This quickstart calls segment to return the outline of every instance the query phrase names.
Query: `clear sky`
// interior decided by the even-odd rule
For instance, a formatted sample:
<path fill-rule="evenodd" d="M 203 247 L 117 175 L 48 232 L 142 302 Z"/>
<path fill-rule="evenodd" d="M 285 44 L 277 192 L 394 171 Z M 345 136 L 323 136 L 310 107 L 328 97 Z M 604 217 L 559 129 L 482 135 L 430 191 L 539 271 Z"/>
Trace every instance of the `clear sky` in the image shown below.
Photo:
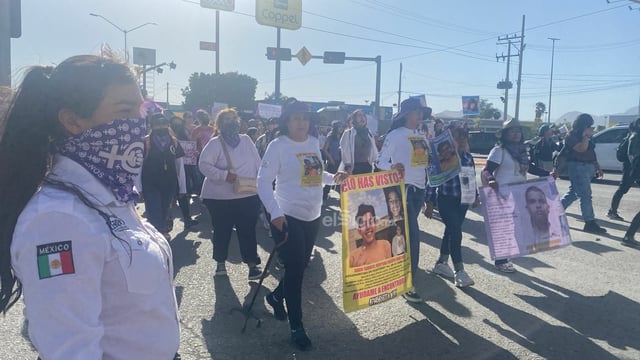
<path fill-rule="evenodd" d="M 531 0 L 473 0 L 303 0 L 302 28 L 296 31 L 282 30 L 282 47 L 291 48 L 294 54 L 304 45 L 314 55 L 322 55 L 323 51 L 345 51 L 349 57 L 382 57 L 381 104 L 388 107 L 398 102 L 399 63 L 403 63 L 402 98 L 415 94 L 426 94 L 428 103 L 436 113 L 446 110 L 460 111 L 462 95 L 479 95 L 502 110 L 502 90 L 496 89 L 496 83 L 506 77 L 506 62 L 496 61 L 496 55 L 507 54 L 507 45 L 497 45 L 498 37 L 520 35 L 522 15 L 526 16 L 520 119 L 533 120 L 535 103 L 540 101 L 548 105 L 552 46 L 551 37 L 556 38 L 553 81 L 552 120 L 570 111 L 578 111 L 601 115 L 622 113 L 639 104 L 640 88 L 640 4 L 627 0 Z M 125 34 L 100 18 L 88 15 L 93 12 L 102 15 L 125 30 L 149 22 L 157 22 L 128 33 L 128 47 L 156 48 L 158 62 L 176 61 L 177 69 L 153 76 L 155 98 L 165 102 L 168 82 L 169 102 L 176 104 L 183 100 L 180 90 L 186 86 L 191 72 L 215 72 L 215 56 L 213 52 L 199 50 L 199 41 L 215 41 L 215 10 L 201 8 L 197 3 L 178 0 L 22 0 L 23 36 L 12 40 L 12 67 L 15 85 L 23 68 L 35 64 L 55 64 L 72 55 L 84 53 L 99 54 L 102 43 L 122 52 Z M 244 73 L 258 80 L 257 101 L 274 91 L 275 63 L 265 58 L 265 48 L 276 44 L 276 29 L 255 22 L 255 1 L 235 0 L 235 12 L 220 12 L 220 71 Z M 281 93 L 310 101 L 334 100 L 363 105 L 375 98 L 375 62 L 348 62 L 343 65 L 325 64 L 315 59 L 304 66 L 295 59 L 282 64 Z M 509 115 L 514 113 L 518 58 L 512 57 L 510 76 L 514 86 L 509 95 Z"/>

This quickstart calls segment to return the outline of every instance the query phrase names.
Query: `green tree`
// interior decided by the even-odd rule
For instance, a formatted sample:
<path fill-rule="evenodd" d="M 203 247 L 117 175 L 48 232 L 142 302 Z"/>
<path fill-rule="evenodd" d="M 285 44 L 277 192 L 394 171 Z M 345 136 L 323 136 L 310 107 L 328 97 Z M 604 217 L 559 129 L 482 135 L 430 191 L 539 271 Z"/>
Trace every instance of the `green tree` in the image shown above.
<path fill-rule="evenodd" d="M 214 102 L 225 103 L 240 110 L 253 110 L 255 107 L 255 94 L 257 86 L 257 80 L 247 75 L 232 72 L 220 74 L 207 74 L 202 73 L 194 73 L 190 76 L 188 86 L 182 90 L 182 94 L 185 98 L 183 104 L 184 108 L 189 109 L 201 107 L 204 108 L 210 108 Z"/>
<path fill-rule="evenodd" d="M 273 92 L 269 94 L 267 93 L 265 93 L 266 97 L 265 95 L 264 101 L 270 103 L 276 103 L 275 92 Z M 282 103 L 284 103 L 288 98 L 288 96 L 284 95 L 283 96 L 281 93 L 279 102 Z"/>
<path fill-rule="evenodd" d="M 485 99 L 480 99 L 480 105 L 479 103 L 480 112 L 478 116 L 479 118 L 484 119 L 499 119 L 501 115 L 501 111 L 494 107 L 492 103 Z"/>
<path fill-rule="evenodd" d="M 545 112 L 546 110 L 546 106 L 545 104 L 541 102 L 537 102 L 535 105 L 535 121 L 537 122 L 541 122 L 542 120 L 542 116 Z"/>
<path fill-rule="evenodd" d="M 535 105 L 535 112 L 534 127 L 535 129 L 539 129 L 543 121 L 542 117 L 546 110 L 546 106 L 545 104 L 541 102 L 537 102 Z"/>

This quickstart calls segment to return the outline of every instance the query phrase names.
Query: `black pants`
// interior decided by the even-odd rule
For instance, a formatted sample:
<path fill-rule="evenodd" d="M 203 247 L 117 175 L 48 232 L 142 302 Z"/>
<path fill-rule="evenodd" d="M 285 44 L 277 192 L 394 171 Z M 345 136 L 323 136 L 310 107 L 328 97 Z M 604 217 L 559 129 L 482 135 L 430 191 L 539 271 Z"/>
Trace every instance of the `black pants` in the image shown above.
<path fill-rule="evenodd" d="M 625 237 L 631 238 L 633 239 L 635 234 L 640 226 L 640 212 L 638 212 L 634 217 L 632 220 L 630 225 L 626 233 L 625 232 Z"/>
<path fill-rule="evenodd" d="M 227 260 L 230 241 L 234 225 L 235 226 L 239 242 L 240 251 L 243 262 L 249 264 L 260 264 L 260 259 L 257 253 L 257 245 L 255 225 L 257 221 L 259 200 L 257 195 L 253 195 L 245 198 L 226 200 L 203 199 L 203 202 L 209 211 L 214 230 L 213 235 L 213 258 L 218 262 L 223 262 Z"/>
<path fill-rule="evenodd" d="M 450 255 L 456 271 L 463 269 L 463 263 L 461 251 L 462 231 L 462 225 L 465 219 L 468 205 L 461 204 L 460 197 L 449 196 L 438 194 L 438 207 L 440 215 L 445 225 L 445 229 L 440 250 L 440 255 L 441 259 Z"/>
<path fill-rule="evenodd" d="M 618 188 L 614 194 L 612 200 L 610 209 L 616 212 L 618 208 L 623 195 L 627 193 L 637 179 L 634 175 L 633 169 L 631 165 L 627 160 L 623 164 L 623 172 L 621 181 Z"/>
<path fill-rule="evenodd" d="M 374 172 L 371 164 L 367 162 L 356 162 L 353 167 L 352 175 L 353 174 L 362 174 Z"/>
<path fill-rule="evenodd" d="M 284 276 L 273 293 L 277 300 L 285 299 L 288 313 L 289 322 L 291 329 L 297 329 L 302 327 L 302 302 L 301 298 L 302 284 L 305 269 L 309 261 L 319 229 L 320 223 L 320 217 L 311 221 L 303 221 L 290 216 L 286 216 L 288 231 L 288 241 L 279 249 L 279 253 L 284 263 L 285 271 Z M 274 240 L 278 243 L 284 240 L 284 234 L 271 225 L 271 231 L 274 236 Z"/>

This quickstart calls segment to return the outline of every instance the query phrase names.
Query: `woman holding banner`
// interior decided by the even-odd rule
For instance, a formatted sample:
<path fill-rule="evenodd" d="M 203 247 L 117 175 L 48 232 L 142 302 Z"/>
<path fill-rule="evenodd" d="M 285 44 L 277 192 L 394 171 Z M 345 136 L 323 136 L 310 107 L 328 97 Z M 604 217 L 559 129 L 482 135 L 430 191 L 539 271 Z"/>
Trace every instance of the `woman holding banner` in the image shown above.
<path fill-rule="evenodd" d="M 526 146 L 522 134 L 522 127 L 517 119 L 512 118 L 503 124 L 503 129 L 499 130 L 496 135 L 499 139 L 499 144 L 492 149 L 489 154 L 486 165 L 481 174 L 483 185 L 488 185 L 498 192 L 499 184 L 519 183 L 527 181 L 527 173 L 541 177 L 546 176 L 552 176 L 557 177 L 555 171 L 550 172 L 534 165 L 529 158 Z M 495 261 L 496 270 L 506 273 L 511 273 L 515 272 L 515 268 L 509 259 L 501 259 Z"/>
<path fill-rule="evenodd" d="M 266 301 L 273 309 L 275 318 L 283 321 L 288 319 L 291 331 L 290 340 L 299 350 L 309 350 L 312 345 L 302 324 L 302 280 L 319 230 L 323 191 L 323 184 L 340 184 L 346 177 L 346 173 L 331 174 L 321 170 L 317 175 L 313 172 L 305 172 L 304 160 L 312 159 L 319 164 L 321 157 L 320 147 L 311 120 L 312 114 L 306 104 L 290 98 L 285 106 L 279 121 L 280 135 L 269 144 L 260 166 L 257 183 L 258 193 L 271 219 L 271 229 L 274 239 L 278 243 L 287 240 L 278 250 L 285 267 L 285 273 L 276 289 L 266 297 Z M 275 179 L 275 192 L 272 184 Z M 285 311 L 284 302 L 286 302 L 287 311 Z"/>
<path fill-rule="evenodd" d="M 440 249 L 440 256 L 434 267 L 433 272 L 442 276 L 454 279 L 455 286 L 460 287 L 472 286 L 474 282 L 464 270 L 461 247 L 462 235 L 462 227 L 469 205 L 462 202 L 462 192 L 460 176 L 456 176 L 437 187 L 427 187 L 425 198 L 426 206 L 424 214 L 428 218 L 432 218 L 434 206 L 437 202 L 439 213 L 445 225 L 445 229 Z M 456 149 L 459 155 L 461 166 L 475 169 L 475 164 L 472 155 L 466 151 L 468 143 L 468 134 L 465 129 L 455 124 L 449 127 L 455 142 Z M 453 261 L 454 271 L 449 267 L 448 262 L 449 255 Z M 479 202 L 477 189 L 475 199 L 472 206 L 477 206 Z"/>

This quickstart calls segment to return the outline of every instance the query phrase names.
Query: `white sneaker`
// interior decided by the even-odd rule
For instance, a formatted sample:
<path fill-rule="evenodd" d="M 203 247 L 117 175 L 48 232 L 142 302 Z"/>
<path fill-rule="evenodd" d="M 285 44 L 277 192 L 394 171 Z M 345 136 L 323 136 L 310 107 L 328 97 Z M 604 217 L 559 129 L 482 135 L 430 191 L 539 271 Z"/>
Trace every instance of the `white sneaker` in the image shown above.
<path fill-rule="evenodd" d="M 433 269 L 433 272 L 444 277 L 449 278 L 454 278 L 454 274 L 453 270 L 449 267 L 448 263 L 443 263 L 437 262 Z"/>
<path fill-rule="evenodd" d="M 455 285 L 460 288 L 469 286 L 474 285 L 474 282 L 464 270 L 460 270 L 456 272 L 455 271 L 454 277 L 455 281 Z"/>

